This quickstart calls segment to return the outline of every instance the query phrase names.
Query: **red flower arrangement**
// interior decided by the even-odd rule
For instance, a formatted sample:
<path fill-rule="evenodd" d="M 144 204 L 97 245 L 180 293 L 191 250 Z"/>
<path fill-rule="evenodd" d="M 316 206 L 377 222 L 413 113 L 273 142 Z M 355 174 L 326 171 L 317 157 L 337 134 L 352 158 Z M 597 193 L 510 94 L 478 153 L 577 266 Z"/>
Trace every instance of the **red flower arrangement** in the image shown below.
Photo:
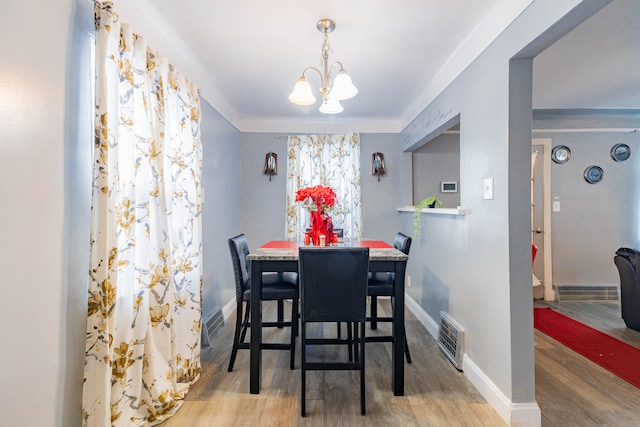
<path fill-rule="evenodd" d="M 337 197 L 335 192 L 331 187 L 319 185 L 312 187 L 307 187 L 297 190 L 295 202 L 303 202 L 305 206 L 310 210 L 322 210 L 327 211 L 334 207 L 337 201 Z"/>
<path fill-rule="evenodd" d="M 326 212 L 335 206 L 337 199 L 335 191 L 331 187 L 327 187 L 320 185 L 312 187 L 308 187 L 300 189 L 296 192 L 296 202 L 302 202 L 306 208 L 310 210 L 310 229 L 311 239 L 316 246 L 320 244 L 320 235 L 326 236 L 325 244 L 330 245 L 332 241 L 333 230 L 333 226 L 331 218 Z"/>

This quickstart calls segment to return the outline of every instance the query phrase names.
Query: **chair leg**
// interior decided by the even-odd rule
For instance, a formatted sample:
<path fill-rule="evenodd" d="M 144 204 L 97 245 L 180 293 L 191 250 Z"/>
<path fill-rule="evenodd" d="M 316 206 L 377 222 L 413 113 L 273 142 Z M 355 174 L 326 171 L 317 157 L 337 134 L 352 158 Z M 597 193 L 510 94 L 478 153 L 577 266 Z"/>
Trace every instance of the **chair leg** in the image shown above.
<path fill-rule="evenodd" d="M 301 322 L 301 398 L 300 402 L 301 412 L 301 417 L 306 417 L 306 397 L 305 393 L 306 389 L 306 329 L 305 322 Z"/>
<path fill-rule="evenodd" d="M 359 323 L 353 323 L 349 324 L 350 328 L 353 328 L 354 333 L 353 334 L 353 340 L 351 345 L 353 346 L 354 350 L 354 360 L 356 363 L 360 361 L 361 355 L 359 349 L 359 344 L 360 340 L 359 339 L 360 335 L 358 329 L 360 325 Z"/>
<path fill-rule="evenodd" d="M 278 300 L 277 303 L 277 322 L 283 323 L 284 319 L 284 301 L 282 300 Z M 277 328 L 282 329 L 283 325 L 281 325 Z"/>
<path fill-rule="evenodd" d="M 248 301 L 246 302 L 245 303 L 245 307 L 244 311 L 245 311 L 244 319 L 242 322 L 242 332 L 240 338 L 239 343 L 244 343 L 245 341 L 246 334 L 248 325 L 249 325 L 250 312 L 250 302 Z"/>
<path fill-rule="evenodd" d="M 347 329 L 348 353 L 348 358 L 349 362 L 353 362 L 353 355 L 354 357 L 353 351 L 354 343 L 352 331 L 352 325 L 351 321 L 346 323 Z"/>
<path fill-rule="evenodd" d="M 373 330 L 377 329 L 377 297 L 375 296 L 371 296 L 370 313 L 371 320 L 370 325 L 371 329 Z"/>
<path fill-rule="evenodd" d="M 404 332 L 405 346 L 404 351 L 406 359 L 408 364 L 410 364 L 413 362 L 412 361 L 408 345 L 408 343 L 406 335 L 406 326 L 405 324 Z"/>
<path fill-rule="evenodd" d="M 243 306 L 242 302 L 237 303 L 236 318 L 236 323 L 232 351 L 229 362 L 228 368 L 228 372 L 232 372 L 236 357 L 238 348 L 238 345 L 240 341 L 240 336 L 241 330 L 243 326 L 242 316 Z"/>
<path fill-rule="evenodd" d="M 291 344 L 290 353 L 290 369 L 293 370 L 295 363 L 295 344 L 297 333 L 298 304 L 298 300 L 294 298 L 292 301 L 291 324 L 291 341 L 290 346 Z"/>
<path fill-rule="evenodd" d="M 365 376 L 365 322 L 361 322 L 359 326 L 360 326 L 361 330 L 360 338 L 359 343 L 360 341 L 360 386 L 361 414 L 364 415 L 366 414 L 366 407 Z"/>
<path fill-rule="evenodd" d="M 405 356 L 408 364 L 410 364 L 412 363 L 411 354 L 410 356 L 409 348 L 406 336 L 406 330 L 404 334 L 405 336 Z"/>

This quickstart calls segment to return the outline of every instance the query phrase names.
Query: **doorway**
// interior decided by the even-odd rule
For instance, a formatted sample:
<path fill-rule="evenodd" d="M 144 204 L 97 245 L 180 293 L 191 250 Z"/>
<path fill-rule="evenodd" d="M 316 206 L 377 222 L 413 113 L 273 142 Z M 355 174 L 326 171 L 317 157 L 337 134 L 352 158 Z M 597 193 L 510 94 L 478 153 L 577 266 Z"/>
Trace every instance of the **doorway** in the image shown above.
<path fill-rule="evenodd" d="M 532 252 L 535 247 L 535 256 L 532 261 L 532 282 L 534 299 L 544 299 L 548 301 L 554 301 L 556 296 L 553 288 L 552 269 L 551 220 L 552 203 L 551 196 L 551 171 L 549 155 L 553 141 L 549 138 L 534 138 L 532 142 L 531 197 L 531 232 Z"/>

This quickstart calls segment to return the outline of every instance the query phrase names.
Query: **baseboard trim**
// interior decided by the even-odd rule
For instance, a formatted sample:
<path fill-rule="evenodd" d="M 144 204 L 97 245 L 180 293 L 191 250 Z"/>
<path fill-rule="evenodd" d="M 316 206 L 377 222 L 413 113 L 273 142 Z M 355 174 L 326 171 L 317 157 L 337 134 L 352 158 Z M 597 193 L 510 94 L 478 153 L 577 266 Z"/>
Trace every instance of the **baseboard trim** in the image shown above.
<path fill-rule="evenodd" d="M 222 309 L 223 316 L 225 323 L 229 321 L 230 318 L 234 312 L 236 308 L 236 301 L 235 297 L 228 301 L 228 302 Z"/>
<path fill-rule="evenodd" d="M 582 286 L 560 285 L 555 286 L 559 300 L 619 300 L 619 287 L 614 284 L 610 284 L 606 285 Z"/>
<path fill-rule="evenodd" d="M 465 353 L 463 359 L 463 373 L 480 393 L 508 425 L 522 427 L 541 427 L 541 412 L 537 402 L 519 403 L 512 403 L 502 392 Z M 410 295 L 405 294 L 405 304 L 418 319 L 428 332 L 437 340 L 439 326 Z"/>
<path fill-rule="evenodd" d="M 422 308 L 409 294 L 405 294 L 405 304 L 411 311 L 430 334 L 437 340 L 439 327 L 438 323 L 433 320 Z"/>

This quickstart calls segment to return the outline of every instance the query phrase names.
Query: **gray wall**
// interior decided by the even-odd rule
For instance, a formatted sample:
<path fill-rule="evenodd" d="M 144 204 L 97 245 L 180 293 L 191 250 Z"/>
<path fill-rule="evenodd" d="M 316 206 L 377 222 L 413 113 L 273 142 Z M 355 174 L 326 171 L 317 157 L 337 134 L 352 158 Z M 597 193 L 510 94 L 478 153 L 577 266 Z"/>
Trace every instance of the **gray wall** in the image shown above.
<path fill-rule="evenodd" d="M 241 211 L 243 228 L 249 240 L 252 249 L 269 240 L 284 238 L 286 172 L 287 152 L 287 135 L 255 133 L 243 133 L 241 137 L 242 199 L 242 207 Z M 361 139 L 361 177 L 363 220 L 363 234 L 367 237 L 391 240 L 400 225 L 400 215 L 395 209 L 402 204 L 400 191 L 402 176 L 402 154 L 399 148 L 400 134 L 362 134 Z M 372 153 L 377 151 L 384 153 L 387 174 L 381 176 L 379 183 L 376 176 L 370 174 Z M 270 150 L 278 155 L 278 175 L 274 175 L 270 182 L 268 175 L 263 174 L 265 156 Z"/>
<path fill-rule="evenodd" d="M 553 284 L 557 286 L 584 286 L 619 285 L 619 276 L 613 261 L 613 253 L 622 246 L 639 248 L 640 244 L 637 231 L 640 220 L 640 208 L 637 197 L 637 183 L 640 176 L 640 156 L 636 155 L 640 146 L 640 134 L 625 129 L 636 129 L 640 124 L 640 112 L 624 110 L 541 110 L 534 113 L 534 137 L 552 138 L 552 145 L 568 145 L 572 151 L 572 157 L 568 163 L 561 165 L 551 162 L 551 180 L 552 198 L 561 202 L 561 211 L 552 213 L 552 224 L 548 229 L 552 232 Z M 439 182 L 443 180 L 459 180 L 459 134 L 442 134 L 413 152 L 413 184 L 414 202 L 433 195 L 442 199 L 446 208 L 459 206 L 459 193 L 449 195 L 439 193 Z M 631 147 L 633 155 L 628 161 L 619 163 L 611 160 L 610 149 L 615 143 L 625 143 Z M 584 169 L 590 165 L 600 165 L 605 171 L 605 179 L 597 185 L 590 185 L 583 178 Z"/>
<path fill-rule="evenodd" d="M 78 80 L 87 43 L 86 26 L 91 23 L 92 3 L 88 0 L 38 1 L 38 14 L 23 0 L 6 0 L 0 18 L 3 37 L 0 42 L 6 61 L 0 71 L 3 101 L 0 105 L 0 195 L 11 207 L 0 211 L 4 242 L 1 259 L 5 285 L 0 316 L 4 343 L 9 343 L 3 357 L 1 395 L 10 397 L 3 402 L 3 423 L 9 425 L 76 427 L 81 425 L 82 370 L 86 316 L 86 255 L 76 249 L 87 244 L 86 186 L 78 181 L 86 172 L 87 145 L 93 143 L 89 132 L 85 137 L 90 100 Z M 435 320 L 440 309 L 447 309 L 467 328 L 469 356 L 495 386 L 515 402 L 532 401 L 532 349 L 531 328 L 511 327 L 512 320 L 530 319 L 530 304 L 512 305 L 509 295 L 521 296 L 517 281 L 531 282 L 527 270 L 509 272 L 507 194 L 511 197 L 508 182 L 508 59 L 562 17 L 579 0 L 565 1 L 537 0 L 477 61 L 416 119 L 447 116 L 450 110 L 461 111 L 461 204 L 470 209 L 467 217 L 425 217 L 428 241 L 414 242 L 409 268 L 414 285 L 409 292 Z M 255 196 L 254 183 L 274 194 L 282 191 L 261 174 L 267 142 L 252 155 L 247 152 L 250 135 L 242 135 L 237 155 L 229 146 L 238 137 L 228 125 L 218 121 L 203 102 L 203 137 L 205 156 L 203 220 L 205 224 L 205 310 L 213 310 L 232 296 L 231 269 L 225 244 L 229 235 L 246 230 L 253 244 L 283 235 L 283 222 L 259 212 L 272 204 L 256 204 L 272 199 Z M 370 152 L 383 151 L 390 172 L 378 183 L 373 176 L 363 176 L 363 193 L 382 200 L 366 207 L 365 234 L 386 239 L 400 228 L 410 233 L 411 215 L 395 212 L 403 187 L 400 157 L 387 144 L 399 144 L 403 149 L 428 135 L 434 127 L 409 127 L 400 140 L 394 135 L 363 135 L 363 170 L 369 170 Z M 143 29 L 123 14 L 124 18 L 191 77 L 182 65 L 189 62 L 154 42 L 163 36 L 156 28 Z M 496 200 L 483 202 L 479 185 L 486 175 L 496 178 Z M 229 215 L 225 203 L 237 206 L 235 195 L 241 194 L 240 212 L 252 209 L 253 213 L 237 222 L 237 210 Z M 239 155 L 241 160 L 218 165 L 208 157 L 219 149 L 229 157 L 220 156 L 220 163 Z M 527 235 L 521 249 L 513 253 L 527 264 Z M 513 360 L 524 363 L 522 381 L 516 376 Z M 217 189 L 231 200 L 215 199 Z M 524 353 L 512 350 L 521 343 Z M 513 337 L 522 332 L 524 343 Z M 244 157 L 252 161 L 250 171 Z"/>
<path fill-rule="evenodd" d="M 553 283 L 560 286 L 619 285 L 618 273 L 613 261 L 614 252 L 621 246 L 640 248 L 637 231 L 640 220 L 640 207 L 637 196 L 637 192 L 640 175 L 640 133 L 605 131 L 589 132 L 589 128 L 598 129 L 637 128 L 640 123 L 640 113 L 616 114 L 611 111 L 553 111 L 535 113 L 534 129 L 558 129 L 557 132 L 535 132 L 534 136 L 552 138 L 552 146 L 565 145 L 571 149 L 571 159 L 565 164 L 551 163 L 551 181 L 552 199 L 560 201 L 560 212 L 552 212 Z M 626 162 L 615 162 L 610 156 L 611 147 L 617 143 L 624 143 L 630 146 L 632 155 Z M 601 182 L 593 185 L 586 182 L 583 177 L 583 171 L 590 165 L 598 165 L 604 169 L 604 177 Z"/>
<path fill-rule="evenodd" d="M 412 284 L 408 292 L 425 310 L 430 317 L 438 322 L 440 309 L 449 312 L 466 330 L 466 362 L 473 371 L 480 371 L 509 402 L 535 404 L 532 309 L 529 222 L 529 190 L 531 127 L 531 60 L 509 62 L 516 55 L 532 57 L 605 4 L 588 1 L 541 2 L 530 5 L 474 63 L 429 105 L 403 132 L 404 150 L 414 150 L 420 142 L 441 132 L 456 115 L 460 114 L 460 203 L 468 212 L 464 217 L 423 215 L 425 234 L 414 244 L 408 270 Z M 485 200 L 481 197 L 484 178 L 494 179 L 494 200 Z M 472 381 L 486 390 L 487 384 L 471 375 Z M 411 220 L 410 215 L 406 215 L 405 228 Z"/>
<path fill-rule="evenodd" d="M 205 100 L 201 99 L 202 118 L 201 125 L 201 138 L 203 146 L 203 160 L 202 183 L 204 191 L 204 200 L 202 212 L 203 232 L 203 319 L 205 321 L 236 296 L 227 239 L 241 232 L 241 217 L 238 213 L 241 209 L 241 169 L 239 149 L 240 133 L 223 118 Z"/>
<path fill-rule="evenodd" d="M 412 153 L 413 163 L 413 197 L 414 205 L 424 198 L 434 196 L 441 200 L 445 208 L 455 208 L 460 205 L 460 194 L 459 190 L 460 170 L 460 139 L 459 134 L 443 134 L 431 140 Z M 458 181 L 458 193 L 441 193 L 440 181 Z"/>

